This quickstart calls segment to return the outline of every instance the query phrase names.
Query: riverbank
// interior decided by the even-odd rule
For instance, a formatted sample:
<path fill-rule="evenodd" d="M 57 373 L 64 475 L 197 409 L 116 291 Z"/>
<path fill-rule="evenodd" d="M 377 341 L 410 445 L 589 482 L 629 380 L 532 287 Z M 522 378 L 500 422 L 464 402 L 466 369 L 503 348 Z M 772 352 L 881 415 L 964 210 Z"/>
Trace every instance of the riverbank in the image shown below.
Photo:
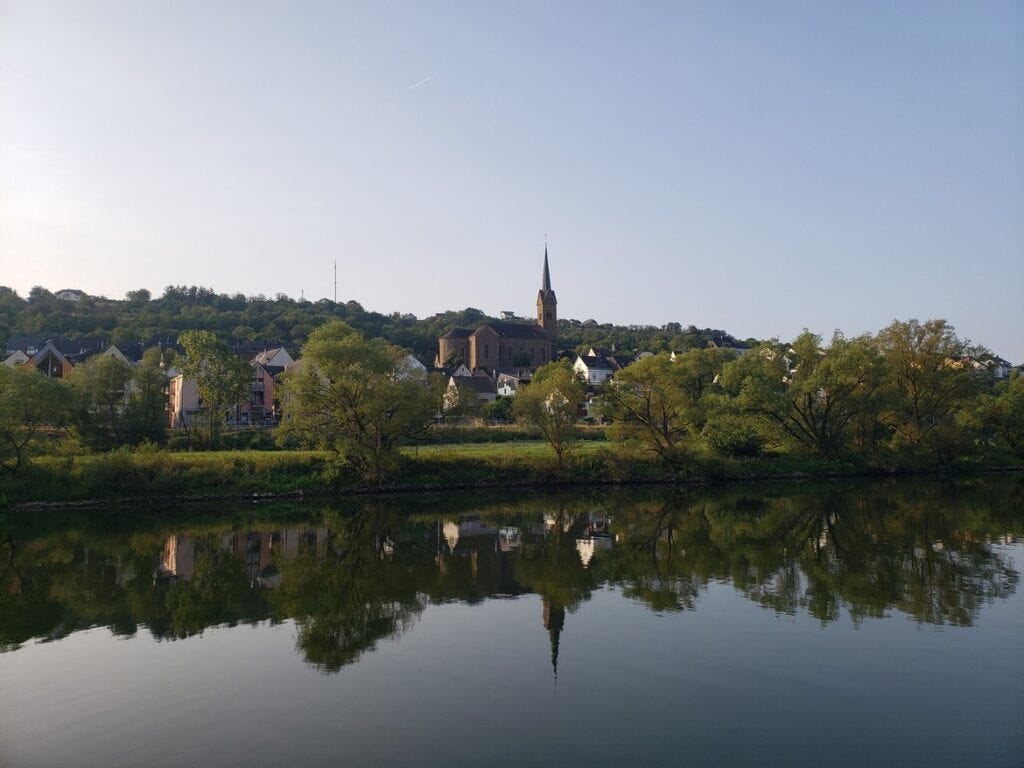
<path fill-rule="evenodd" d="M 1024 469 L 1020 461 L 992 458 L 937 467 L 881 466 L 854 459 L 831 461 L 788 455 L 741 460 L 697 455 L 677 467 L 625 449 L 596 442 L 580 442 L 566 466 L 558 468 L 547 445 L 539 442 L 445 445 L 407 449 L 394 476 L 385 484 L 368 484 L 327 452 L 302 451 L 138 452 L 117 451 L 109 454 L 36 458 L 2 486 L 2 502 L 12 507 L 78 505 L 113 501 L 148 502 L 155 500 L 181 502 L 260 498 L 355 495 L 401 491 L 528 487 L 670 484 L 911 474 L 958 473 Z"/>

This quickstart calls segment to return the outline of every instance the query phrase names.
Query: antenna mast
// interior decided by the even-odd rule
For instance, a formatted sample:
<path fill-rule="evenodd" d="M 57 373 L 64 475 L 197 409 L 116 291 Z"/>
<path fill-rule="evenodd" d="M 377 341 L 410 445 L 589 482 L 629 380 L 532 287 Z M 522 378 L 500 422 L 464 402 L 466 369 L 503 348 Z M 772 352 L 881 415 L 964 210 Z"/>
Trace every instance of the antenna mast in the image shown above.
<path fill-rule="evenodd" d="M 334 261 L 334 279 L 333 283 L 334 293 L 334 303 L 337 304 L 337 263 L 338 262 Z"/>

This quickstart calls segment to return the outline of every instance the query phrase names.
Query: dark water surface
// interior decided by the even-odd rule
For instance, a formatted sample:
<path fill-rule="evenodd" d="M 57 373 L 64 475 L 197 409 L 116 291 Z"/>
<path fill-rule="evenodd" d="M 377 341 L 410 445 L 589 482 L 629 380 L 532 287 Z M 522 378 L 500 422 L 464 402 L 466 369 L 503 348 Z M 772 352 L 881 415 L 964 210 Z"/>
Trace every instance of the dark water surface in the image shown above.
<path fill-rule="evenodd" d="M 12 514 L 0 519 L 0 766 L 608 765 L 1024 766 L 1024 482 L 1016 476 L 964 482 L 841 483 L 662 492 L 624 490 L 559 494 L 432 495 L 347 502 Z"/>

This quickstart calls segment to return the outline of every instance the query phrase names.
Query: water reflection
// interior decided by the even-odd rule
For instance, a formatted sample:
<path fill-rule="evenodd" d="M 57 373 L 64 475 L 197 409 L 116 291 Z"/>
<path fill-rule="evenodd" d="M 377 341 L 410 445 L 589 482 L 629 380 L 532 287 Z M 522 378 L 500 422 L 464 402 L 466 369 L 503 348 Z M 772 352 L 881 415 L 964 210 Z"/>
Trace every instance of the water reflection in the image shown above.
<path fill-rule="evenodd" d="M 1020 576 L 1000 543 L 1020 542 L 1024 532 L 1019 478 L 964 483 L 844 484 L 678 493 L 611 492 L 488 502 L 472 496 L 374 500 L 343 505 L 261 508 L 255 521 L 253 508 L 239 509 L 229 518 L 192 511 L 199 521 L 168 529 L 168 512 L 148 518 L 139 513 L 82 513 L 44 533 L 26 516 L 7 518 L 0 558 L 0 648 L 9 651 L 32 639 L 54 640 L 86 627 L 106 626 L 119 635 L 130 636 L 144 627 L 158 640 L 188 637 L 215 625 L 295 620 L 298 648 L 307 661 L 325 672 L 337 671 L 388 638 L 404 633 L 429 605 L 453 601 L 469 603 L 536 593 L 544 606 L 536 624 L 547 633 L 553 674 L 557 675 L 560 638 L 572 613 L 598 589 L 610 585 L 656 612 L 695 610 L 710 582 L 727 583 L 750 600 L 779 613 L 805 613 L 826 624 L 847 612 L 855 623 L 896 613 L 930 624 L 969 625 L 978 620 L 985 604 L 1013 594 Z"/>

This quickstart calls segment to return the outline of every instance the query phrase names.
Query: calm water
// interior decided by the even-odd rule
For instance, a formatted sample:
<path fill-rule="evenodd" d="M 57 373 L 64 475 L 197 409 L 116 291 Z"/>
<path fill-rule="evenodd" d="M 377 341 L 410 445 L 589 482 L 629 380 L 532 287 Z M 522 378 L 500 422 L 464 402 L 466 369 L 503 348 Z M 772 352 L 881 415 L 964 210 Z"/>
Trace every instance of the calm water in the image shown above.
<path fill-rule="evenodd" d="M 847 483 L 689 491 L 396 498 L 368 502 L 9 515 L 0 521 L 0 766 L 433 765 L 803 765 L 1024 766 L 1024 608 L 1019 573 L 1024 565 L 1024 481 L 1011 477 L 961 483 Z"/>

